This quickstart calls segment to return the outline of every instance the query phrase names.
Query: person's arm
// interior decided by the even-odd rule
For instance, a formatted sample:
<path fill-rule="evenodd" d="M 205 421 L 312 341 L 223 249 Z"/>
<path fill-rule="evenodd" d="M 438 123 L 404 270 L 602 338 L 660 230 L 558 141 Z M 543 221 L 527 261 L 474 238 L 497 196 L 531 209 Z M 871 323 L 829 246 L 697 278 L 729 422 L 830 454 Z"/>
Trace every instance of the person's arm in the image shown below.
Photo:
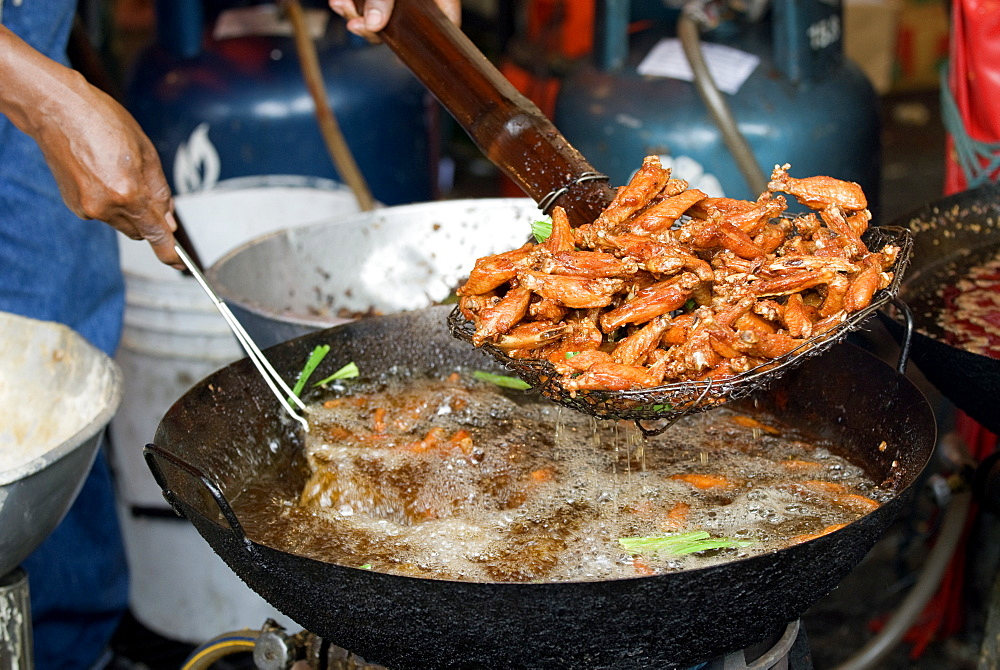
<path fill-rule="evenodd" d="M 174 248 L 173 232 L 176 228 L 170 191 L 154 146 L 131 115 L 109 96 L 92 86 L 77 72 L 43 56 L 5 27 L 0 24 L 0 112 L 38 144 L 58 184 L 63 199 L 69 208 L 80 217 L 106 222 L 133 239 L 147 239 L 160 261 L 178 268 L 184 268 Z"/>
<path fill-rule="evenodd" d="M 394 5 L 394 0 L 365 0 L 363 16 L 358 13 L 354 0 L 329 0 L 329 4 L 332 9 L 347 20 L 347 29 L 355 34 L 371 39 L 378 36 L 374 35 L 383 29 L 387 23 Z M 435 0 L 436 4 L 453 23 L 460 26 L 461 12 L 461 0 Z"/>

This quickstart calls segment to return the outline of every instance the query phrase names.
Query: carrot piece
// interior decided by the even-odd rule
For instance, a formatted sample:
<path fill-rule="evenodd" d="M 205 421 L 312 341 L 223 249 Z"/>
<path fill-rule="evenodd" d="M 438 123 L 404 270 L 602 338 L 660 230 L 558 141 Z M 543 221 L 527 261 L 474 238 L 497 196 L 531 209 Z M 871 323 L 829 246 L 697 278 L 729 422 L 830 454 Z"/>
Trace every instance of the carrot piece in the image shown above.
<path fill-rule="evenodd" d="M 375 409 L 373 414 L 372 427 L 373 432 L 377 434 L 384 434 L 386 430 L 386 424 L 385 420 L 386 410 L 383 406 Z"/>
<path fill-rule="evenodd" d="M 554 477 L 554 470 L 550 467 L 546 467 L 535 470 L 530 473 L 530 478 L 535 482 L 541 483 L 551 481 Z"/>
<path fill-rule="evenodd" d="M 688 515 L 690 511 L 690 505 L 684 502 L 677 502 L 670 510 L 661 524 L 662 529 L 666 531 L 676 531 L 683 527 L 687 520 Z"/>
<path fill-rule="evenodd" d="M 445 429 L 441 427 L 433 427 L 423 439 L 408 443 L 401 447 L 415 453 L 423 453 L 432 449 L 439 445 L 442 440 Z"/>
<path fill-rule="evenodd" d="M 718 475 L 691 473 L 671 475 L 671 479 L 683 481 L 699 489 L 722 488 L 729 487 L 733 485 L 729 480 L 724 477 Z"/>
<path fill-rule="evenodd" d="M 473 450 L 473 440 L 471 435 L 467 430 L 461 429 L 456 431 L 448 441 L 451 449 L 457 449 L 466 455 L 470 455 Z"/>
<path fill-rule="evenodd" d="M 827 496 L 833 503 L 843 507 L 847 507 L 864 513 L 868 513 L 880 507 L 880 503 L 870 498 L 850 492 L 848 488 L 842 484 L 817 480 L 802 481 L 802 486 L 814 492 Z"/>
<path fill-rule="evenodd" d="M 760 422 L 748 416 L 742 415 L 735 415 L 730 419 L 735 423 L 743 427 L 760 429 L 770 434 L 780 434 L 779 430 L 773 427 Z"/>
<path fill-rule="evenodd" d="M 834 495 L 833 500 L 836 504 L 854 509 L 864 513 L 871 512 L 880 507 L 880 503 L 870 498 L 857 494 Z"/>
<path fill-rule="evenodd" d="M 817 492 L 836 494 L 848 494 L 849 490 L 845 485 L 834 482 L 830 482 L 819 480 L 808 480 L 803 482 L 804 486 Z"/>
<path fill-rule="evenodd" d="M 826 535 L 846 526 L 848 524 L 833 524 L 815 533 L 801 535 L 790 538 L 789 543 L 792 544 L 798 544 Z"/>
<path fill-rule="evenodd" d="M 638 574 L 646 576 L 654 575 L 655 571 L 640 557 L 633 557 L 632 563 L 635 570 Z"/>
<path fill-rule="evenodd" d="M 793 471 L 807 471 L 821 469 L 822 465 L 819 463 L 798 459 L 788 459 L 780 462 L 781 465 L 786 468 Z"/>

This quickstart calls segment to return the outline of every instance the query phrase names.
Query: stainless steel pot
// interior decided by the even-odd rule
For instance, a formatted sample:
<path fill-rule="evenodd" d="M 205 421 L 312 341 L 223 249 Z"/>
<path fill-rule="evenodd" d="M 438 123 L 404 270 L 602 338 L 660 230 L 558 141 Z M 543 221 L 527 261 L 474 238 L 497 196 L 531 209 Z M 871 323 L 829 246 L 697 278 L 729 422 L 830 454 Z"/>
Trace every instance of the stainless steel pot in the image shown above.
<path fill-rule="evenodd" d="M 61 520 L 78 493 L 94 459 L 101 433 L 119 406 L 122 393 L 121 372 L 113 361 L 68 327 L 0 312 L 0 577 L 10 572 L 42 542 Z"/>
<path fill-rule="evenodd" d="M 401 312 L 427 307 L 448 297 L 465 277 L 478 257 L 520 246 L 529 238 L 531 222 L 542 217 L 533 200 L 496 198 L 430 202 L 386 208 L 346 216 L 323 223 L 288 229 L 253 239 L 220 258 L 207 272 L 208 279 L 257 343 L 265 347 L 350 320 L 352 314 Z"/>

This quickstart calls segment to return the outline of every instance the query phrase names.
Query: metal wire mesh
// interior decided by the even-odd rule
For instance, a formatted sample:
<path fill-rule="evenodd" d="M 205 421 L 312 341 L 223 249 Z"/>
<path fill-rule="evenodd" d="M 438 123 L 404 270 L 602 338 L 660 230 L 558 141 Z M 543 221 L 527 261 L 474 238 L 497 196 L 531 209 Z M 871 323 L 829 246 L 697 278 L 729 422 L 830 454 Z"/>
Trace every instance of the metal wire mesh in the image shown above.
<path fill-rule="evenodd" d="M 488 343 L 480 347 L 543 396 L 568 407 L 604 419 L 621 419 L 671 422 L 686 414 L 707 410 L 750 395 L 767 387 L 782 375 L 811 357 L 820 354 L 844 338 L 897 295 L 913 244 L 912 235 L 909 230 L 899 227 L 869 227 L 862 238 L 869 250 L 876 252 L 891 244 L 901 248 L 892 270 L 893 278 L 889 286 L 876 292 L 867 307 L 851 314 L 837 326 L 813 337 L 788 354 L 772 359 L 765 364 L 722 380 L 677 382 L 650 388 L 621 391 L 576 391 L 572 393 L 561 385 L 558 374 L 550 361 L 512 358 L 502 350 Z M 456 308 L 449 315 L 448 322 L 452 335 L 471 344 L 475 326 Z"/>

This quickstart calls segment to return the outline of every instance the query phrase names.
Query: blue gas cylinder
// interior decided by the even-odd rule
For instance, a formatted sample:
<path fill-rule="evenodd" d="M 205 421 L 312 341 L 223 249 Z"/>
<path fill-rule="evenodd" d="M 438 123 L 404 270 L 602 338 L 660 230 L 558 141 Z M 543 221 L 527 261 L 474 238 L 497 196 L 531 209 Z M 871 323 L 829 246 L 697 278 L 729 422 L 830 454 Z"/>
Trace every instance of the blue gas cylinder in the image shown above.
<path fill-rule="evenodd" d="M 184 193 L 208 189 L 221 180 L 264 175 L 296 175 L 341 180 L 323 141 L 287 21 L 273 3 L 227 8 L 195 0 L 161 0 L 157 6 L 157 42 L 140 54 L 126 82 L 126 104 L 157 147 L 173 192 Z M 346 32 L 341 21 L 323 2 L 307 8 L 307 20 L 318 36 L 315 42 L 329 100 L 348 145 L 375 199 L 387 205 L 430 200 L 436 196 L 437 158 L 439 145 L 438 108 L 423 86 L 385 45 L 372 45 Z"/>
<path fill-rule="evenodd" d="M 760 61 L 735 93 L 722 93 L 738 128 L 766 178 L 776 164 L 790 163 L 793 177 L 826 175 L 859 183 L 867 194 L 873 215 L 877 215 L 881 160 L 878 97 L 861 69 L 841 56 L 841 10 L 838 0 L 774 0 L 763 20 L 722 22 L 716 29 L 702 34 L 703 46 L 717 44 L 735 49 Z M 595 64 L 582 67 L 566 79 L 557 102 L 555 122 L 568 139 L 599 170 L 611 176 L 611 184 L 624 184 L 646 155 L 657 154 L 674 169 L 674 175 L 711 194 L 754 200 L 760 192 L 752 192 L 703 100 L 691 81 L 641 74 L 636 70 L 658 42 L 676 37 L 676 11 L 673 20 L 659 21 L 627 37 L 628 1 L 599 0 L 605 10 Z"/>

